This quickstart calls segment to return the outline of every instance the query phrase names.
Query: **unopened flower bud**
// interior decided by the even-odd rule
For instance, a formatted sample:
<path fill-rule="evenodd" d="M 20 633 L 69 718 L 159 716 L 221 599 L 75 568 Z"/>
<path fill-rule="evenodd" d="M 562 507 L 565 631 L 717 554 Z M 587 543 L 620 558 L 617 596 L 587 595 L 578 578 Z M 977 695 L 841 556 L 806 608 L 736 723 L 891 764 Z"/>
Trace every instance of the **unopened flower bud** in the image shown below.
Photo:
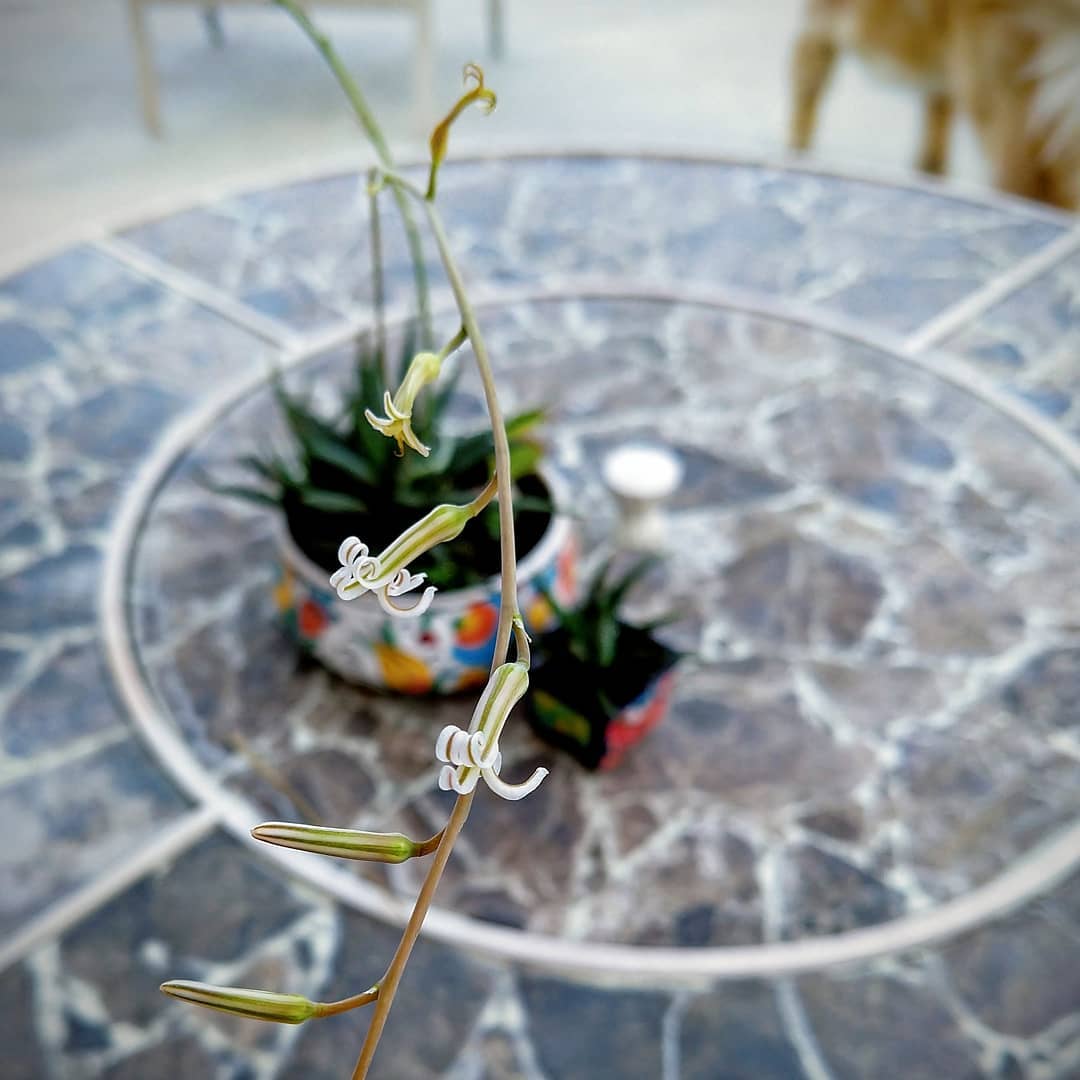
<path fill-rule="evenodd" d="M 389 863 L 402 863 L 422 853 L 422 846 L 401 833 L 380 833 L 279 822 L 268 822 L 251 829 L 252 837 L 271 844 L 344 859 Z"/>
<path fill-rule="evenodd" d="M 277 993 L 263 990 L 217 986 L 205 983 L 185 980 L 174 980 L 162 984 L 160 988 L 165 994 L 183 1001 L 231 1014 L 253 1019 L 286 1024 L 300 1024 L 311 1018 L 317 1011 L 317 1004 L 299 995 Z"/>

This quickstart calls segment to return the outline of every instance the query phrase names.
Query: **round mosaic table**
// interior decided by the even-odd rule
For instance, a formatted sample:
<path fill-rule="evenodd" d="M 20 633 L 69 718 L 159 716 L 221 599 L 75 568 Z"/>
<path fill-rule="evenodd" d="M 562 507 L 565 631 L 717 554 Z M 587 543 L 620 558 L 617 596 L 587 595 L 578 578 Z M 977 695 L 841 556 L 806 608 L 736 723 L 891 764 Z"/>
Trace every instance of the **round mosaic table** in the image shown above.
<path fill-rule="evenodd" d="M 775 165 L 683 159 L 541 155 L 448 165 L 441 196 L 452 239 L 471 277 L 508 408 L 549 404 L 551 465 L 568 480 L 587 550 L 601 550 L 616 514 L 596 469 L 605 448 L 646 435 L 677 451 L 686 476 L 669 512 L 671 556 L 634 599 L 644 617 L 681 604 L 672 642 L 688 652 L 669 720 L 610 774 L 587 775 L 515 726 L 504 745 L 512 776 L 543 759 L 553 775 L 520 805 L 478 798 L 397 1003 L 376 1075 L 408 1078 L 1069 1077 L 1080 1073 L 1080 333 L 1080 233 L 1073 221 L 1025 204 Z M 302 817 L 427 833 L 446 817 L 431 745 L 441 726 L 468 718 L 468 701 L 419 702 L 368 695 L 300 662 L 273 620 L 274 518 L 211 493 L 201 478 L 273 434 L 267 371 L 282 364 L 295 382 L 325 385 L 348 370 L 351 339 L 369 320 L 362 183 L 352 174 L 301 180 L 221 198 L 75 247 L 0 281 L 0 511 L 3 515 L 0 801 L 10 836 L 0 855 L 0 996 L 10 1028 L 0 1059 L 9 1077 L 341 1077 L 358 1045 L 356 1018 L 288 1031 L 185 1010 L 155 993 L 163 977 L 191 977 L 341 997 L 379 973 L 417 883 L 415 867 L 354 867 L 247 844 L 255 820 Z M 407 301 L 409 273 L 400 238 L 391 236 L 391 295 Z M 468 370 L 455 405 L 463 424 L 481 411 Z M 436 291 L 435 307 L 452 323 L 448 293 Z"/>

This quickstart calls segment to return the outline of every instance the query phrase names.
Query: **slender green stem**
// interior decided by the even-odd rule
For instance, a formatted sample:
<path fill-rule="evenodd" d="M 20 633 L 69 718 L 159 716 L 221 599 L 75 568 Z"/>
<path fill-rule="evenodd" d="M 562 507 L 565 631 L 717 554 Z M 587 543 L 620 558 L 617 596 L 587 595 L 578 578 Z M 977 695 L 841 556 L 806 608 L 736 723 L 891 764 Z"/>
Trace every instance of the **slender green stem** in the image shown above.
<path fill-rule="evenodd" d="M 381 987 L 377 984 L 368 990 L 359 994 L 333 1002 L 325 1003 L 318 1003 L 314 1016 L 320 1018 L 340 1014 L 371 1003 L 378 999 Z"/>
<path fill-rule="evenodd" d="M 352 1080 L 365 1080 L 384 1028 L 391 1006 L 410 954 L 417 939 L 457 837 L 465 823 L 475 794 L 475 790 L 467 794 L 458 796 L 443 832 L 442 837 L 394 956 L 379 986 L 380 991 L 360 1054 L 352 1075 Z"/>
<path fill-rule="evenodd" d="M 417 849 L 414 857 L 423 857 L 437 850 L 443 835 L 443 829 L 440 832 L 417 845 Z"/>
<path fill-rule="evenodd" d="M 385 169 L 394 171 L 394 161 L 387 142 L 365 98 L 328 38 L 320 32 L 297 0 L 272 0 L 291 16 L 320 52 L 345 94 L 364 132 Z M 421 343 L 426 348 L 431 348 L 432 334 L 427 275 L 422 241 L 410 206 L 404 192 L 395 187 L 394 197 L 400 212 L 409 248 L 417 297 L 418 317 L 421 330 Z"/>
<path fill-rule="evenodd" d="M 498 478 L 496 473 L 489 481 L 481 491 L 468 505 L 471 515 L 474 517 L 487 507 L 498 492 Z"/>
<path fill-rule="evenodd" d="M 440 350 L 439 355 L 440 362 L 443 361 L 452 354 L 468 340 L 468 333 L 463 325 L 451 340 Z"/>
<path fill-rule="evenodd" d="M 383 275 L 381 221 L 378 201 L 379 193 L 377 189 L 379 171 L 373 167 L 369 172 L 369 184 L 368 182 L 370 239 L 372 263 L 372 287 L 375 322 L 375 348 L 382 370 L 385 384 L 390 385 L 392 381 L 389 370 L 389 362 L 386 345 L 384 276 Z"/>
<path fill-rule="evenodd" d="M 441 218 L 434 204 L 425 202 L 427 214 L 445 272 L 450 283 L 464 328 L 472 345 L 485 395 L 494 442 L 496 475 L 498 483 L 501 563 L 501 602 L 492 671 L 505 661 L 514 618 L 517 613 L 516 549 L 513 515 L 511 471 L 509 445 L 488 352 L 460 273 L 452 253 Z"/>
<path fill-rule="evenodd" d="M 516 550 L 513 515 L 509 445 L 487 350 L 438 213 L 433 204 L 424 202 L 447 277 L 450 282 L 464 327 L 472 344 L 485 394 L 493 434 L 495 453 L 495 479 L 499 505 L 501 561 L 501 591 L 500 612 L 491 671 L 495 671 L 506 659 L 510 636 L 517 617 Z M 380 994 L 351 1080 L 365 1080 L 380 1039 L 401 978 L 430 906 L 456 839 L 467 819 L 475 791 L 458 796 L 398 947 L 380 985 Z"/>
<path fill-rule="evenodd" d="M 487 351 L 439 216 L 431 202 L 424 203 L 461 316 L 463 328 L 472 343 L 484 389 L 494 438 L 496 491 L 498 496 L 501 540 L 501 601 L 492 672 L 505 661 L 517 607 L 516 562 L 509 447 Z M 296 0 L 274 0 L 291 15 L 320 51 L 348 98 L 384 169 L 395 177 L 391 183 L 407 234 L 417 291 L 419 314 L 424 347 L 431 348 L 431 325 L 423 247 L 408 198 L 420 191 L 396 175 L 389 147 L 365 99 L 327 38 L 319 32 Z M 457 838 L 469 814 L 474 792 L 459 796 L 436 846 L 433 862 L 424 881 L 398 947 L 383 979 L 377 985 L 375 1008 L 352 1080 L 365 1080 L 404 969 Z"/>

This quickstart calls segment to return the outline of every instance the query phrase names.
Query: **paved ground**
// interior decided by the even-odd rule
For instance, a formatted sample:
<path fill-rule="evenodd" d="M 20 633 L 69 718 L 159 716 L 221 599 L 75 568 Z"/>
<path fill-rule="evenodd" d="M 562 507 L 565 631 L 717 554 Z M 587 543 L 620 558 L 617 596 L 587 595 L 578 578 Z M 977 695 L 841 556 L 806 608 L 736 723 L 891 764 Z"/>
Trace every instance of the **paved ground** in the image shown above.
<path fill-rule="evenodd" d="M 0 240 L 4 264 L 72 237 L 72 227 L 94 220 L 129 217 L 143 206 L 185 199 L 190 190 L 235 177 L 363 152 L 339 95 L 309 47 L 278 12 L 243 7 L 225 12 L 226 49 L 211 46 L 195 7 L 154 10 L 151 21 L 162 85 L 166 138 L 149 138 L 140 125 L 125 4 L 120 0 L 0 0 Z M 787 105 L 787 55 L 801 0 L 691 0 L 662 4 L 631 0 L 550 0 L 542 5 L 506 0 L 508 52 L 504 62 L 488 62 L 489 78 L 499 90 L 502 108 L 485 123 L 473 119 L 456 135 L 458 147 L 515 143 L 682 145 L 709 151 L 777 152 L 782 147 Z M 917 135 L 915 101 L 906 91 L 876 82 L 853 61 L 843 66 L 825 115 L 818 151 L 839 164 L 905 168 Z M 316 11 L 368 89 L 387 130 L 400 141 L 423 131 L 412 101 L 411 19 L 393 12 L 341 12 Z M 436 0 L 437 101 L 453 97 L 463 60 L 486 57 L 485 0 Z M 979 181 L 982 169 L 968 132 L 957 137 L 956 174 Z"/>

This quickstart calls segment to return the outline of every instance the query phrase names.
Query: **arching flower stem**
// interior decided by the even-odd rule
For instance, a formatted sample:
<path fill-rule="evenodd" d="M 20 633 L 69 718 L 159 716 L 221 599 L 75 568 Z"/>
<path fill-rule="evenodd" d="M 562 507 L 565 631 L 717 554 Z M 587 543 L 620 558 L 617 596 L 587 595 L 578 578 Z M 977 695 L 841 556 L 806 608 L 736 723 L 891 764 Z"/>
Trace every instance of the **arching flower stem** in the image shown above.
<path fill-rule="evenodd" d="M 513 512 L 509 445 L 487 349 L 437 209 L 431 201 L 425 199 L 425 206 L 443 265 L 454 295 L 464 329 L 472 346 L 484 392 L 493 435 L 495 454 L 495 476 L 499 505 L 501 565 L 501 593 L 499 618 L 491 670 L 492 675 L 506 658 L 515 618 L 521 619 L 517 607 L 516 552 Z M 365 1080 L 383 1031 L 398 986 L 456 840 L 467 819 L 475 794 L 474 790 L 457 798 L 399 944 L 380 984 L 381 990 L 351 1080 Z"/>
<path fill-rule="evenodd" d="M 364 132 L 384 169 L 394 171 L 394 161 L 387 142 L 365 98 L 327 37 L 320 32 L 297 0 L 272 0 L 290 15 L 319 51 L 345 94 Z M 420 234 L 404 191 L 395 188 L 394 195 L 406 234 L 416 291 L 418 316 L 422 344 L 427 348 L 433 343 L 426 266 Z"/>

